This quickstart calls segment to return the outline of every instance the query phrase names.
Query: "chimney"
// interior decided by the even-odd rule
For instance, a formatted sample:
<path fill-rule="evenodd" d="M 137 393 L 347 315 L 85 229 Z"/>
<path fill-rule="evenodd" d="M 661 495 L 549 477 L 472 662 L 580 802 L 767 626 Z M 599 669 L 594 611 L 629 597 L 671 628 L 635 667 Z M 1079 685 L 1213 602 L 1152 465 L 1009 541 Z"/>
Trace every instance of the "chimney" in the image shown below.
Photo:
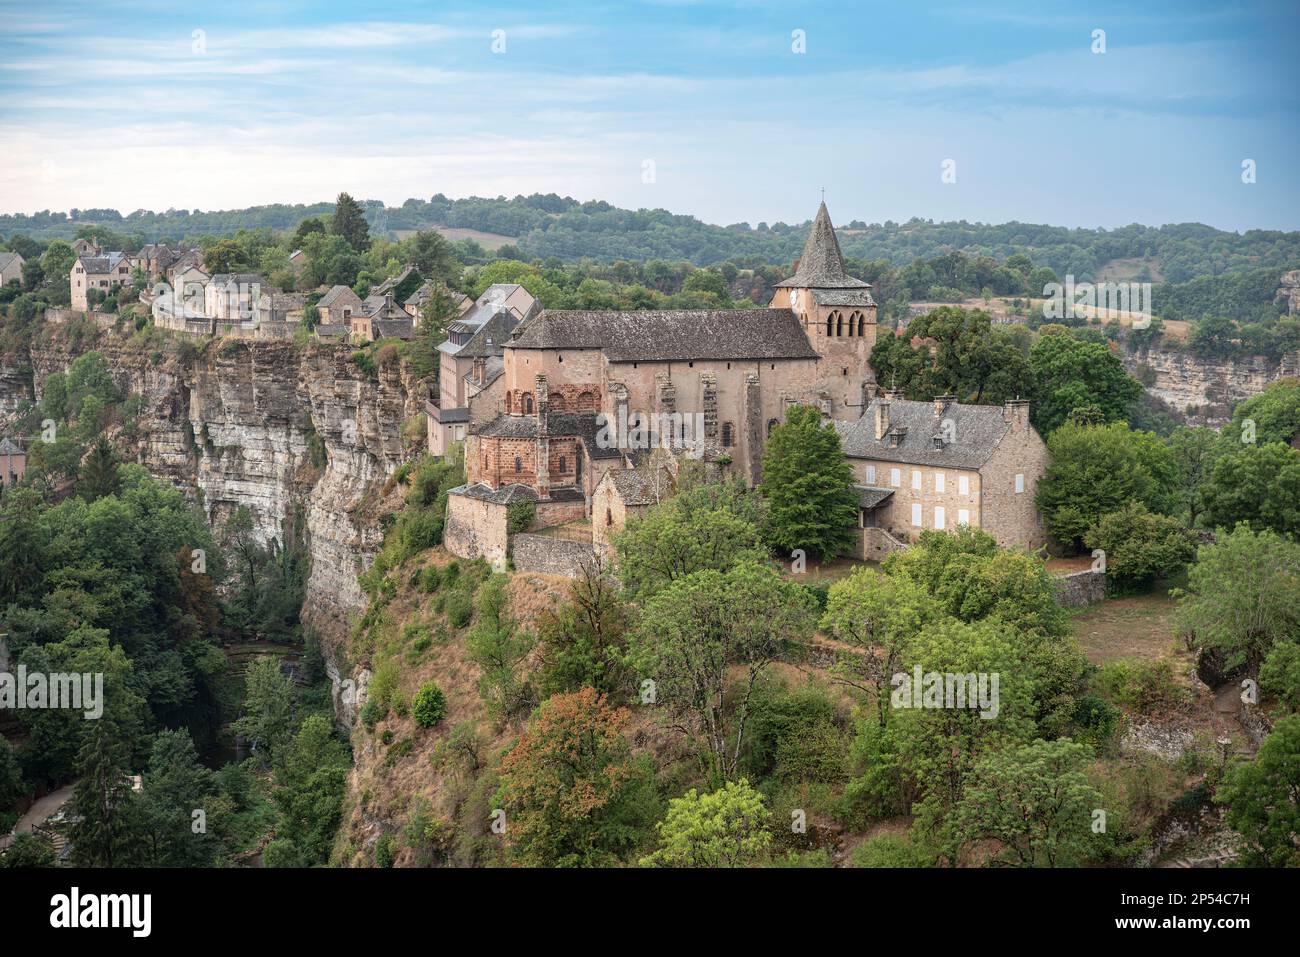
<path fill-rule="evenodd" d="M 933 398 L 934 406 L 934 413 L 936 417 L 942 417 L 946 411 L 948 406 L 956 401 L 955 395 L 938 395 Z"/>
<path fill-rule="evenodd" d="M 1003 419 L 1011 424 L 1013 432 L 1029 428 L 1029 401 L 1017 398 L 1012 400 L 1007 400 L 1004 406 Z"/>
<path fill-rule="evenodd" d="M 476 357 L 473 361 L 473 367 L 472 372 L 474 380 L 481 385 L 485 377 L 485 360 L 480 357 Z"/>
<path fill-rule="evenodd" d="M 889 430 L 889 415 L 890 403 L 888 399 L 884 398 L 878 400 L 876 404 L 875 421 L 875 437 L 877 441 L 881 441 Z"/>

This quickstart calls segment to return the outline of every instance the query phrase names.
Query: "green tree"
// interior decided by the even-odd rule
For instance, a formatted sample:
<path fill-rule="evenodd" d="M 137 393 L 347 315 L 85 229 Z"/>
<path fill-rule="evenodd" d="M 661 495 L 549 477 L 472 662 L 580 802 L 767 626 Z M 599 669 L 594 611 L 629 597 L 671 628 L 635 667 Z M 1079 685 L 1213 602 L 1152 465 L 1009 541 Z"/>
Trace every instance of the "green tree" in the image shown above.
<path fill-rule="evenodd" d="M 1170 450 L 1152 433 L 1131 431 L 1123 422 L 1101 426 L 1064 424 L 1048 437 L 1049 468 L 1037 487 L 1036 502 L 1046 519 L 1049 532 L 1060 542 L 1078 551 L 1086 532 L 1097 524 L 1104 514 L 1116 511 L 1132 500 L 1143 503 L 1150 511 L 1167 514 L 1172 510 L 1175 489 L 1178 483 L 1177 465 Z"/>
<path fill-rule="evenodd" d="M 660 847 L 642 860 L 641 865 L 649 867 L 699 868 L 740 867 L 757 865 L 765 859 L 771 845 L 770 816 L 762 795 L 743 780 L 728 782 L 712 793 L 702 794 L 691 788 L 683 797 L 670 800 L 666 818 L 657 825 Z"/>
<path fill-rule="evenodd" d="M 432 727 L 440 722 L 446 714 L 446 695 L 435 682 L 427 682 L 421 686 L 413 701 L 411 709 L 412 716 L 419 726 L 425 728 Z"/>
<path fill-rule="evenodd" d="M 568 599 L 555 610 L 543 610 L 536 624 L 541 648 L 539 678 L 542 694 L 547 695 L 590 687 L 605 693 L 615 693 L 626 689 L 630 682 L 630 675 L 624 662 L 630 614 L 608 577 L 608 571 L 603 562 L 593 561 L 584 564 L 570 586 Z"/>
<path fill-rule="evenodd" d="M 1141 384 L 1126 371 L 1119 356 L 1103 344 L 1085 341 L 1068 335 L 1044 335 L 1031 347 L 1029 361 L 1035 385 L 1031 406 L 1033 422 L 1041 434 L 1048 436 L 1066 422 L 1071 412 L 1076 408 L 1096 406 L 1107 423 L 1127 421 L 1131 404 L 1144 393 Z"/>
<path fill-rule="evenodd" d="M 1227 668 L 1261 662 L 1276 642 L 1300 635 L 1300 607 L 1294 599 L 1300 592 L 1300 545 L 1270 531 L 1254 532 L 1241 524 L 1228 534 L 1219 536 L 1216 543 L 1199 547 L 1196 562 L 1189 568 L 1187 590 L 1176 594 L 1179 599 L 1177 617 L 1180 633 L 1191 635 L 1199 648 L 1222 654 Z"/>
<path fill-rule="evenodd" d="M 739 761 L 755 682 L 777 657 L 786 642 L 808 637 L 815 624 L 815 606 L 806 589 L 781 577 L 769 567 L 747 561 L 725 572 L 706 569 L 676 580 L 647 602 L 640 624 L 631 641 L 631 654 L 640 675 L 653 681 L 657 699 L 666 703 L 679 721 L 678 727 L 694 741 L 710 774 L 719 782 L 733 777 Z M 727 670 L 735 665 L 743 668 L 745 676 L 733 693 L 728 695 Z"/>
<path fill-rule="evenodd" d="M 355 252 L 364 253 L 370 246 L 369 228 L 360 205 L 347 192 L 341 192 L 337 198 L 335 211 L 330 221 L 329 232 L 334 235 L 342 237 Z"/>
<path fill-rule="evenodd" d="M 217 829 L 221 812 L 212 772 L 200 764 L 192 739 L 186 731 L 162 730 L 155 738 L 147 770 L 143 777 L 143 791 L 140 801 L 143 817 L 146 821 L 151 865 L 170 867 L 210 867 L 218 850 Z M 196 827 L 195 811 L 202 811 L 201 827 Z"/>
<path fill-rule="evenodd" d="M 1264 690 L 1278 699 L 1293 712 L 1300 710 L 1300 641 L 1280 641 L 1269 651 L 1260 668 L 1260 683 Z"/>
<path fill-rule="evenodd" d="M 1278 722 L 1263 743 L 1254 761 L 1237 765 L 1229 773 L 1215 795 L 1215 800 L 1227 807 L 1226 824 L 1243 837 L 1242 853 L 1237 862 L 1248 867 L 1300 867 L 1300 847 L 1295 839 L 1300 830 L 1300 715 L 1293 715 Z"/>
<path fill-rule="evenodd" d="M 1195 545 L 1182 523 L 1174 518 L 1152 513 L 1141 502 L 1131 502 L 1117 511 L 1106 514 L 1085 536 L 1085 545 L 1092 550 L 1101 549 L 1105 554 L 1105 571 L 1110 580 L 1124 589 L 1148 584 L 1156 578 L 1170 576 L 1185 567 L 1195 554 Z"/>
<path fill-rule="evenodd" d="M 241 715 L 234 723 L 234 732 L 248 739 L 261 765 L 267 766 L 281 757 L 281 752 L 294 735 L 292 717 L 294 708 L 295 692 L 291 679 L 282 674 L 278 659 L 265 655 L 250 663 L 245 674 L 245 693 Z"/>
<path fill-rule="evenodd" d="M 1091 748 L 1066 738 L 1053 741 L 1037 740 L 1017 747 L 992 751 L 978 759 L 971 770 L 961 805 L 955 810 L 955 826 L 963 845 L 990 839 L 998 841 L 1001 855 L 1024 867 L 1050 867 L 1077 866 L 1088 857 L 1093 809 L 1103 806 L 1100 794 L 1090 786 L 1084 770 L 1091 759 Z"/>
<path fill-rule="evenodd" d="M 92 448 L 80 472 L 78 480 L 78 493 L 89 502 L 107 496 L 116 495 L 120 487 L 117 456 L 107 439 L 101 435 Z"/>
<path fill-rule="evenodd" d="M 1238 451 L 1224 454 L 1215 462 L 1210 482 L 1205 493 L 1206 520 L 1210 525 L 1228 527 L 1244 521 L 1256 530 L 1269 529 L 1292 536 L 1300 535 L 1300 451 L 1278 441 L 1260 446 L 1244 446 Z"/>
<path fill-rule="evenodd" d="M 491 714 L 503 721 L 527 707 L 535 700 L 532 687 L 524 673 L 523 665 L 534 643 L 533 635 L 519 630 L 509 611 L 506 587 L 510 576 L 495 573 L 480 587 L 476 600 L 476 615 L 474 625 L 466 641 L 466 649 L 470 658 L 480 668 L 479 691 Z"/>
<path fill-rule="evenodd" d="M 342 817 L 344 793 L 351 762 L 347 748 L 336 737 L 329 718 L 319 713 L 308 716 L 286 751 L 284 761 L 275 774 L 276 787 L 273 796 L 282 816 L 278 834 L 291 842 L 307 865 L 322 863 L 326 858 Z"/>
<path fill-rule="evenodd" d="M 129 746 L 116 721 L 101 719 L 91 722 L 94 726 L 86 736 L 78 756 L 78 781 L 74 790 L 73 807 L 76 817 L 70 833 L 74 859 L 79 866 L 111 868 L 128 864 L 141 845 L 142 827 L 131 786 Z"/>
<path fill-rule="evenodd" d="M 878 725 L 886 724 L 889 710 L 889 687 L 892 676 L 897 672 L 906 648 L 914 635 L 924 626 L 940 617 L 939 606 L 922 586 L 902 576 L 884 575 L 870 568 L 861 567 L 831 586 L 820 627 L 832 637 L 862 650 L 842 655 L 832 670 L 837 677 L 873 696 L 876 705 Z"/>
<path fill-rule="evenodd" d="M 0 857 L 0 867 L 17 869 L 26 868 L 51 868 L 57 866 L 53 847 L 49 841 L 31 832 L 23 832 L 15 835 L 12 842 L 4 855 Z"/>
<path fill-rule="evenodd" d="M 853 471 L 844 457 L 839 437 L 834 428 L 823 422 L 819 410 L 808 406 L 792 406 L 787 410 L 786 421 L 771 431 L 764 454 L 762 491 L 769 503 L 768 537 L 773 547 L 786 552 L 802 549 L 818 556 L 833 557 L 854 544 L 857 513 L 857 497 L 853 487 Z"/>
<path fill-rule="evenodd" d="M 1271 383 L 1265 391 L 1241 401 L 1233 410 L 1232 423 L 1224 429 L 1224 435 L 1235 442 L 1248 434 L 1255 443 L 1261 445 L 1277 442 L 1290 443 L 1300 434 L 1300 379 L 1286 378 Z M 1251 424 L 1249 433 L 1246 424 L 1248 420 Z"/>
<path fill-rule="evenodd" d="M 1179 477 L 1178 493 L 1187 514 L 1187 527 L 1195 527 L 1205 508 L 1205 500 L 1215 460 L 1219 453 L 1219 434 L 1212 429 L 1204 427 L 1179 427 L 1168 437 L 1167 444 L 1173 454 Z"/>

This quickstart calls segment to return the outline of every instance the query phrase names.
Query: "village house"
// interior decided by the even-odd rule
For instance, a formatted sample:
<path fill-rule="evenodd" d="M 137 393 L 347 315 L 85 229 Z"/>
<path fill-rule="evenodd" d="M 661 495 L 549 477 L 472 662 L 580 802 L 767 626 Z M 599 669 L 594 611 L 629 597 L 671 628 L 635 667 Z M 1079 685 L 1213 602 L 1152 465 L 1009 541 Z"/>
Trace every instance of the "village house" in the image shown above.
<path fill-rule="evenodd" d="M 393 337 L 410 340 L 413 334 L 413 325 L 410 315 L 394 301 L 393 294 L 389 292 L 381 296 L 371 296 L 364 300 L 359 314 L 354 313 L 348 321 L 353 337 L 363 341 L 372 341 L 387 337 Z"/>
<path fill-rule="evenodd" d="M 251 323 L 256 319 L 261 298 L 272 291 L 261 275 L 253 273 L 227 273 L 213 275 L 205 288 L 205 315 L 218 322 L 233 323 Z"/>
<path fill-rule="evenodd" d="M 418 329 L 422 316 L 423 308 L 433 294 L 433 284 L 426 282 L 419 287 L 413 294 L 404 301 L 403 306 L 406 311 L 411 314 L 414 325 Z M 448 290 L 453 299 L 458 316 L 462 317 L 475 306 L 475 301 L 463 294 Z"/>
<path fill-rule="evenodd" d="M 1034 503 L 1035 490 L 1048 465 L 1047 447 L 1029 421 L 1029 402 L 1015 399 L 1000 406 L 958 404 L 952 396 L 937 396 L 932 402 L 908 401 L 891 392 L 872 401 L 865 416 L 852 423 L 837 425 L 844 449 L 859 484 L 859 558 L 878 558 L 914 539 L 922 529 L 948 531 L 962 525 L 985 530 L 1003 546 L 1036 548 L 1046 543 L 1046 530 Z"/>
<path fill-rule="evenodd" d="M 362 313 L 362 300 L 350 287 L 343 285 L 333 285 L 316 304 L 320 322 L 327 325 L 341 325 L 350 328 L 352 317 Z"/>
<path fill-rule="evenodd" d="M 458 319 L 448 324 L 446 340 L 439 345 L 439 392 L 436 402 L 426 401 L 429 447 L 432 455 L 444 455 L 451 443 L 464 440 L 469 419 L 469 400 L 486 391 L 495 390 L 493 396 L 482 401 L 485 409 L 499 403 L 503 396 L 500 385 L 504 370 L 503 357 L 505 343 L 519 322 L 540 310 L 539 303 L 520 286 L 513 284 L 497 284 L 488 287 L 473 306 Z"/>
<path fill-rule="evenodd" d="M 634 468 L 610 470 L 603 475 L 593 491 L 591 512 L 593 545 L 599 552 L 612 552 L 611 535 L 625 526 L 628 519 L 644 517 L 649 508 L 670 496 L 675 491 L 675 477 L 670 466 L 661 462 L 646 462 Z"/>
<path fill-rule="evenodd" d="M 257 316 L 259 325 L 278 323 L 294 324 L 302 320 L 305 307 L 306 295 L 301 293 L 288 293 L 276 291 L 267 291 L 259 298 L 257 306 Z"/>
<path fill-rule="evenodd" d="M 130 281 L 131 267 L 122 252 L 104 252 L 96 255 L 79 255 L 72 264 L 69 276 L 72 308 L 83 312 L 90 310 L 89 293 L 93 288 L 107 295 L 114 287 L 127 285 Z"/>
<path fill-rule="evenodd" d="M 21 482 L 25 475 L 27 454 L 16 444 L 8 438 L 2 438 L 0 442 L 0 486 L 11 487 Z"/>
<path fill-rule="evenodd" d="M 22 256 L 15 252 L 0 252 L 0 287 L 12 281 L 22 282 L 22 268 L 25 262 Z"/>

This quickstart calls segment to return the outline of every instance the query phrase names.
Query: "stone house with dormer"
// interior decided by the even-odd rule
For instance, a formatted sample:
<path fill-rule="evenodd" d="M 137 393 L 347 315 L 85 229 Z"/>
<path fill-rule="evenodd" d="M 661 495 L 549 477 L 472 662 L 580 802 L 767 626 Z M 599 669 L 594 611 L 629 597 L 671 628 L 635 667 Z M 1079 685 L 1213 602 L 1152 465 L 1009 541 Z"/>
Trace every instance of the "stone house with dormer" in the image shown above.
<path fill-rule="evenodd" d="M 69 275 L 72 309 L 83 311 L 89 311 L 89 293 L 93 288 L 107 295 L 115 287 L 125 286 L 131 282 L 131 267 L 125 255 L 120 252 L 104 252 L 94 255 L 79 255 L 72 264 Z"/>
<path fill-rule="evenodd" d="M 876 558 L 914 539 L 921 530 L 951 531 L 961 525 L 984 529 L 1002 545 L 1034 549 L 1046 543 L 1046 529 L 1033 501 L 1037 484 L 1048 468 L 1047 446 L 1029 421 L 1029 402 L 1015 399 L 1000 406 L 958 404 L 952 396 L 938 396 L 931 402 L 909 401 L 891 392 L 873 400 L 862 418 L 849 424 L 837 423 L 844 451 L 859 484 L 860 558 Z"/>

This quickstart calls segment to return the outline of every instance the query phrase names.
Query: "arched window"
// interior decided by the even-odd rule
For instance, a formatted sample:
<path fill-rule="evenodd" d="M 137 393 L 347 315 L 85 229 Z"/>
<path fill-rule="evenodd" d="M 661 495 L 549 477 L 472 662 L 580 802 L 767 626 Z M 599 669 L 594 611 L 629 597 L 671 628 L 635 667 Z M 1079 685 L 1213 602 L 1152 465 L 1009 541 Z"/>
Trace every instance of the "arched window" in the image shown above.
<path fill-rule="evenodd" d="M 723 448 L 730 448 L 733 444 L 733 433 L 732 424 L 728 422 L 723 424 L 721 436 Z"/>
<path fill-rule="evenodd" d="M 531 393 L 523 393 L 523 404 L 524 408 L 523 410 L 525 414 L 533 414 L 534 409 L 533 397 Z"/>
<path fill-rule="evenodd" d="M 522 470 L 522 458 L 516 455 L 514 465 L 514 470 L 516 474 L 520 474 Z"/>
<path fill-rule="evenodd" d="M 549 401 L 550 405 L 550 410 L 554 412 L 562 412 L 566 410 L 566 404 L 563 395 L 558 393 L 550 397 Z"/>
<path fill-rule="evenodd" d="M 513 410 L 513 392 L 507 391 L 506 396 L 506 402 L 505 409 L 507 413 L 511 413 Z"/>
<path fill-rule="evenodd" d="M 839 312 L 834 313 L 836 321 L 836 330 L 835 335 L 838 337 L 844 335 L 844 322 L 843 317 Z"/>
<path fill-rule="evenodd" d="M 779 420 L 775 418 L 768 420 L 767 427 L 767 436 L 771 436 L 773 429 L 779 424 Z"/>
<path fill-rule="evenodd" d="M 834 313 L 826 319 L 826 336 L 829 337 L 833 335 Z"/>
<path fill-rule="evenodd" d="M 613 526 L 612 509 L 606 508 L 606 526 Z"/>
<path fill-rule="evenodd" d="M 589 391 L 583 391 L 577 398 L 577 411 L 596 411 L 595 395 Z"/>
<path fill-rule="evenodd" d="M 860 337 L 865 335 L 865 314 L 859 313 L 857 317 L 857 335 Z"/>
<path fill-rule="evenodd" d="M 559 458 L 559 466 L 558 471 L 562 473 L 566 472 L 566 457 L 562 455 Z"/>

